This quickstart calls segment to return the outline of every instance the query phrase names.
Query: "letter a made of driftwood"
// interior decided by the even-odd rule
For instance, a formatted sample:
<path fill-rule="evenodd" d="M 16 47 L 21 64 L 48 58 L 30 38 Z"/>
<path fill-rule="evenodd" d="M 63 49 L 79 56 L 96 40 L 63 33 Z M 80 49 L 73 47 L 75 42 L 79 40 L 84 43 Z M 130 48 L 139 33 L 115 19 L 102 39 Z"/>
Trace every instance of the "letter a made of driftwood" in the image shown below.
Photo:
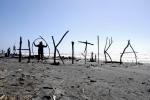
<path fill-rule="evenodd" d="M 91 43 L 90 43 L 86 41 L 87 42 L 77 41 L 80 43 L 84 43 L 85 45 L 85 49 L 84 53 L 86 54 L 82 54 L 85 58 L 85 63 L 86 65 L 87 53 L 87 47 L 88 43 L 90 45 L 95 45 Z"/>
<path fill-rule="evenodd" d="M 109 58 L 111 63 L 112 63 L 112 59 L 108 52 L 107 52 L 110 47 L 111 46 L 113 42 L 112 37 L 111 38 L 110 40 L 109 38 L 109 44 L 108 41 L 108 36 L 106 39 L 106 42 L 104 50 L 105 59 L 105 63 L 109 63 L 109 61 L 107 61 L 107 55 Z"/>
<path fill-rule="evenodd" d="M 45 39 L 41 36 L 38 37 L 40 38 L 37 38 L 33 41 L 32 46 L 32 52 L 33 56 L 35 56 L 34 53 L 33 49 L 34 43 L 38 40 L 43 40 L 47 45 L 49 52 L 49 59 L 50 57 L 50 48 L 48 44 Z"/>
<path fill-rule="evenodd" d="M 69 31 L 66 31 L 66 32 L 60 40 L 56 46 L 55 41 L 53 35 L 52 37 L 54 48 L 54 61 L 53 65 L 58 65 L 60 63 L 56 63 L 56 51 L 58 53 L 61 60 L 64 65 L 64 62 L 60 54 L 58 49 L 57 48 L 62 41 L 63 39 Z"/>
<path fill-rule="evenodd" d="M 122 58 L 125 53 L 134 53 L 136 62 L 137 65 L 137 54 L 136 56 L 137 51 L 136 53 L 132 46 L 130 42 L 130 40 L 128 40 L 128 43 L 126 47 L 124 49 L 122 54 L 121 52 L 120 60 L 120 64 L 122 64 Z M 125 52 L 128 47 L 132 47 L 131 48 L 133 52 Z"/>

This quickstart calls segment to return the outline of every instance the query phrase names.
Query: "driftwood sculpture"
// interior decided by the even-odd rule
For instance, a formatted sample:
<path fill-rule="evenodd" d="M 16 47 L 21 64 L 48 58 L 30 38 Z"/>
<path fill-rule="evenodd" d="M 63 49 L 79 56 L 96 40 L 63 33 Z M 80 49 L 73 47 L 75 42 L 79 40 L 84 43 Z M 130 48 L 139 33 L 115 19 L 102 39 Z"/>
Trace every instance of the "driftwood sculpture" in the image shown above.
<path fill-rule="evenodd" d="M 22 50 L 26 50 L 29 51 L 28 62 L 29 64 L 31 56 L 30 41 L 28 39 L 28 49 L 22 49 L 22 37 L 20 37 L 19 49 L 16 50 L 19 50 L 19 62 L 21 62 L 22 54 Z"/>
<path fill-rule="evenodd" d="M 130 43 L 130 40 L 128 40 L 128 42 L 127 46 L 126 46 L 121 54 L 120 59 L 120 64 L 122 64 L 122 58 L 125 53 L 134 53 L 135 57 L 136 65 L 137 63 L 137 54 L 136 56 L 137 51 L 136 53 L 135 51 Z M 125 52 L 128 47 L 130 47 L 131 48 L 133 52 Z"/>
<path fill-rule="evenodd" d="M 55 41 L 53 35 L 52 37 L 54 48 L 54 61 L 53 65 L 58 65 L 60 63 L 56 63 L 56 53 L 58 53 L 61 60 L 64 65 L 64 62 L 60 54 L 58 49 L 57 48 L 62 41 L 65 36 L 66 36 L 69 31 L 66 31 L 66 32 L 60 40 L 56 46 Z"/>
<path fill-rule="evenodd" d="M 85 49 L 84 54 L 82 54 L 85 58 L 85 63 L 86 65 L 87 53 L 87 47 L 88 43 L 90 45 L 95 45 L 91 43 L 90 43 L 86 41 L 87 42 L 77 41 L 80 43 L 84 43 L 85 45 Z"/>
<path fill-rule="evenodd" d="M 108 52 L 108 50 L 112 44 L 113 43 L 112 36 L 111 39 L 108 40 L 108 36 L 106 39 L 106 42 L 104 50 L 105 59 L 105 63 L 108 63 L 107 56 L 109 57 L 111 63 L 112 63 L 112 59 Z M 109 40 L 109 44 L 108 42 Z"/>
<path fill-rule="evenodd" d="M 72 42 L 72 64 L 74 64 L 74 42 L 72 40 L 71 44 Z"/>
<path fill-rule="evenodd" d="M 48 44 L 45 39 L 41 36 L 38 37 L 40 38 L 37 38 L 33 41 L 32 46 L 32 53 L 34 57 L 34 53 L 33 49 L 34 43 L 38 40 L 43 40 L 47 45 L 49 53 L 49 59 L 50 57 L 50 48 Z"/>

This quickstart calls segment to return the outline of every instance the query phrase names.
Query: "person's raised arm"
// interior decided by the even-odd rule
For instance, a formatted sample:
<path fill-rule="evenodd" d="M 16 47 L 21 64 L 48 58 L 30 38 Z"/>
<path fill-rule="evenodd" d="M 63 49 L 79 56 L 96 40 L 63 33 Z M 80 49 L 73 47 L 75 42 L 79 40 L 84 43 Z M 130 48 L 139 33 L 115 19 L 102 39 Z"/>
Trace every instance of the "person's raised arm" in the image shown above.
<path fill-rule="evenodd" d="M 47 42 L 45 46 L 44 44 L 43 47 L 47 47 L 48 46 Z"/>
<path fill-rule="evenodd" d="M 39 46 L 34 43 L 36 42 L 33 42 L 34 46 L 38 47 Z"/>

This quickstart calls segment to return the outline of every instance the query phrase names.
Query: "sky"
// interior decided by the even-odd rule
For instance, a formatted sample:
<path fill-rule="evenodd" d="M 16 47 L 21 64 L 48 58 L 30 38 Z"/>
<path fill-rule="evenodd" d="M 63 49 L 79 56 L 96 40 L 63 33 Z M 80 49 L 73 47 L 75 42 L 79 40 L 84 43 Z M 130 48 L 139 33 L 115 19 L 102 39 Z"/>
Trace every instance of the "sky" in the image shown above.
<path fill-rule="evenodd" d="M 100 38 L 100 52 L 103 57 L 103 50 L 105 45 L 106 37 L 113 38 L 113 43 L 109 51 L 111 55 L 119 57 L 120 53 L 122 52 L 124 48 L 127 44 L 127 40 L 131 40 L 132 45 L 137 52 L 146 54 L 147 56 L 150 52 L 150 45 L 149 47 L 150 39 L 150 5 L 150 0 L 0 0 L 0 50 L 4 49 L 5 51 L 8 47 L 12 47 L 15 44 L 18 49 L 19 37 L 22 36 L 23 38 L 23 48 L 27 48 L 27 41 L 28 39 L 32 42 L 41 35 L 47 42 L 51 48 L 51 52 L 53 52 L 53 45 L 52 41 L 51 36 L 54 36 L 55 41 L 57 43 L 65 32 L 69 29 L 69 33 L 66 36 L 62 42 L 58 47 L 61 53 L 71 54 L 71 41 L 75 41 L 75 54 L 81 54 L 84 50 L 84 44 L 78 43 L 78 41 L 87 41 L 95 44 L 92 46 L 88 45 L 88 53 L 92 52 L 97 53 L 97 36 L 101 37 Z M 35 51 L 38 49 L 34 47 Z"/>

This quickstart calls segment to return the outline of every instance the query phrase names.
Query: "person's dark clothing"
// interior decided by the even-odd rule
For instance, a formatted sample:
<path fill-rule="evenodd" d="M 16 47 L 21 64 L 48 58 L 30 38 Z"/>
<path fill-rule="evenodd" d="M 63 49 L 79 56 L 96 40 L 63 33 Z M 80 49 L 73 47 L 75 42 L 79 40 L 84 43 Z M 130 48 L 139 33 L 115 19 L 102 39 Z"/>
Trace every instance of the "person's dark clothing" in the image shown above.
<path fill-rule="evenodd" d="M 43 48 L 48 46 L 47 45 L 46 43 L 46 46 L 41 43 L 43 42 L 41 42 L 37 45 L 34 43 L 35 46 L 38 47 L 38 60 L 41 60 L 39 59 L 43 60 L 43 54 L 44 56 L 43 52 Z"/>
<path fill-rule="evenodd" d="M 10 54 L 10 48 L 8 48 L 7 51 L 7 55 L 9 58 Z"/>

